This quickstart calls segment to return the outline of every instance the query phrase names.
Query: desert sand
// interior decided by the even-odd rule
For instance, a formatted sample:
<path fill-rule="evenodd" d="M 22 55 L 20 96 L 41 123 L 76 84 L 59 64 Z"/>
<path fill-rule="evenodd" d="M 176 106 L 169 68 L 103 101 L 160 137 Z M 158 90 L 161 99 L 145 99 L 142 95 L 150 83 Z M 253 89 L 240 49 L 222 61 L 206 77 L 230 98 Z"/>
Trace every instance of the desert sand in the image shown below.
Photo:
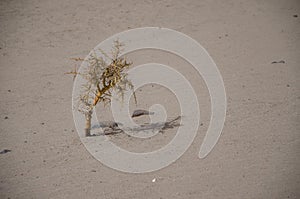
<path fill-rule="evenodd" d="M 242 0 L 184 1 L 175 0 L 152 1 L 148 0 L 138 1 L 81 1 L 77 0 L 29 1 L 14 0 L 0 2 L 0 133 L 0 198 L 92 198 L 115 199 L 151 198 L 220 199 L 260 198 L 265 199 L 300 198 L 300 176 L 299 162 L 300 152 L 299 93 L 300 33 L 300 2 L 296 0 L 281 1 L 277 0 L 251 1 Z M 199 149 L 209 124 L 210 114 L 210 99 L 203 79 L 194 72 L 192 67 L 181 59 L 170 54 L 152 50 L 143 50 L 128 55 L 135 65 L 153 61 L 166 64 L 175 68 L 188 78 L 197 92 L 201 114 L 201 121 L 196 138 L 186 153 L 170 166 L 158 171 L 142 174 L 123 173 L 110 168 L 93 158 L 80 141 L 73 121 L 71 100 L 73 84 L 72 76 L 63 75 L 81 63 L 69 59 L 75 57 L 84 57 L 99 43 L 114 34 L 130 29 L 148 26 L 169 28 L 185 33 L 199 42 L 209 53 L 216 63 L 224 80 L 227 97 L 227 114 L 224 128 L 218 143 L 210 154 L 204 159 L 198 159 Z M 174 95 L 167 89 L 153 84 L 137 89 L 138 109 L 146 109 L 153 104 L 159 103 L 165 106 L 169 117 L 176 117 L 181 113 Z M 110 139 L 123 148 L 137 152 L 143 152 L 157 149 L 170 141 L 174 135 L 176 127 L 149 139 L 142 140 L 129 137 L 123 134 L 111 135 Z M 103 120 L 111 120 L 107 107 L 99 106 L 98 113 Z M 147 122 L 148 118 L 143 116 L 136 122 Z M 131 105 L 131 110 L 137 108 Z"/>

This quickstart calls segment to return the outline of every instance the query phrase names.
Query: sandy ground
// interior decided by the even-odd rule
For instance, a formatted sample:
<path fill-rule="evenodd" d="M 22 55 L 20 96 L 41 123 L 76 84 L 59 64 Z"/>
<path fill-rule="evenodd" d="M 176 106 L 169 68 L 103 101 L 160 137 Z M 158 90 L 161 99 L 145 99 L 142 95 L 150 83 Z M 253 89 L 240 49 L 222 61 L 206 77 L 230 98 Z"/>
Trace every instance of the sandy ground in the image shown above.
<path fill-rule="evenodd" d="M 237 198 L 269 199 L 300 198 L 300 177 L 299 163 L 300 152 L 299 93 L 300 2 L 296 0 L 281 1 L 277 0 L 257 1 L 178 1 L 81 1 L 77 0 L 29 1 L 2 1 L 0 3 L 0 90 L 1 96 L 0 109 L 0 151 L 7 149 L 12 151 L 0 155 L 0 198 L 101 198 L 105 199 L 146 198 Z M 105 166 L 93 158 L 82 145 L 75 129 L 71 110 L 72 78 L 64 75 L 74 64 L 70 57 L 83 57 L 101 41 L 114 34 L 125 30 L 145 26 L 156 26 L 174 29 L 189 35 L 198 41 L 205 47 L 217 64 L 223 77 L 227 93 L 228 106 L 226 122 L 220 140 L 209 156 L 201 160 L 197 158 L 198 152 L 209 123 L 209 99 L 205 85 L 201 77 L 195 76 L 193 69 L 178 59 L 156 52 L 137 52 L 130 57 L 138 64 L 151 60 L 161 61 L 174 67 L 190 78 L 191 82 L 198 90 L 203 125 L 199 129 L 198 134 L 191 147 L 178 161 L 159 171 L 143 174 L 131 174 L 119 172 Z M 172 135 L 171 131 L 144 142 L 119 136 L 111 138 L 123 147 L 135 151 L 144 151 L 155 149 L 168 142 Z M 137 92 L 141 107 L 146 108 L 160 99 L 174 99 L 173 95 L 166 89 L 148 86 Z M 176 100 L 169 100 L 166 104 L 172 115 L 177 115 L 178 107 Z M 150 95 L 155 96 L 152 101 L 144 96 Z M 282 60 L 286 63 L 271 63 Z"/>

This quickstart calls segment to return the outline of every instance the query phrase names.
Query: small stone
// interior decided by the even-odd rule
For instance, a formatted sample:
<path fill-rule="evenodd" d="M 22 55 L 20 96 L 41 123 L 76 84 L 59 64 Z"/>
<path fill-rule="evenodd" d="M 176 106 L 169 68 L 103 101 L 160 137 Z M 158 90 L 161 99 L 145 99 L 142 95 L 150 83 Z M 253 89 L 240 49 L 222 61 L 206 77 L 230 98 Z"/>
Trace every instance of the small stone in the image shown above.
<path fill-rule="evenodd" d="M 103 122 L 99 122 L 100 127 L 105 128 L 109 128 L 113 129 L 118 127 L 120 123 L 119 123 L 112 121 L 101 121 Z"/>
<path fill-rule="evenodd" d="M 11 90 L 8 90 L 8 92 L 11 92 Z"/>
<path fill-rule="evenodd" d="M 152 179 L 153 184 L 155 181 L 156 183 L 156 178 Z"/>
<path fill-rule="evenodd" d="M 44 125 L 46 123 L 42 122 L 41 125 Z"/>
<path fill-rule="evenodd" d="M 8 149 L 3 149 L 5 150 L 0 151 L 0 154 L 4 154 L 12 151 Z"/>
<path fill-rule="evenodd" d="M 296 14 L 294 15 L 292 16 L 296 18 L 299 16 Z"/>
<path fill-rule="evenodd" d="M 275 61 L 271 62 L 271 64 L 275 64 L 280 63 L 284 64 L 286 62 L 283 60 L 279 60 L 281 61 Z"/>
<path fill-rule="evenodd" d="M 91 170 L 91 172 L 96 172 L 96 170 Z"/>
<path fill-rule="evenodd" d="M 8 119 L 7 115 L 4 119 Z"/>
<path fill-rule="evenodd" d="M 144 115 L 153 115 L 154 113 L 155 112 L 150 112 L 146 110 L 145 110 L 137 109 L 139 110 L 135 110 L 132 115 L 132 117 L 136 117 Z"/>
<path fill-rule="evenodd" d="M 25 143 L 27 143 L 26 139 L 24 142 Z"/>
<path fill-rule="evenodd" d="M 288 84 L 285 86 L 290 87 L 290 85 Z"/>

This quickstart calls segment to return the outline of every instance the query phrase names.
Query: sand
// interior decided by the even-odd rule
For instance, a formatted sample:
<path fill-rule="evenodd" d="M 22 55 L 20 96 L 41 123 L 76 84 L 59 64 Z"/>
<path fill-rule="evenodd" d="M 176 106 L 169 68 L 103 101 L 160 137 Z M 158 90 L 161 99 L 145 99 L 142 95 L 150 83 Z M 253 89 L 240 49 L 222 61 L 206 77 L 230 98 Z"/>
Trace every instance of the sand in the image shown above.
<path fill-rule="evenodd" d="M 96 198 L 111 199 L 152 198 L 221 199 L 258 198 L 299 198 L 300 177 L 299 122 L 299 90 L 300 2 L 296 0 L 236 1 L 178 1 L 81 1 L 77 0 L 29 1 L 0 1 L 0 91 L 1 95 L 0 108 L 0 151 L 9 150 L 0 154 L 0 198 Z M 79 64 L 69 59 L 73 57 L 84 57 L 100 42 L 114 34 L 125 30 L 145 26 L 153 26 L 170 28 L 184 33 L 195 39 L 204 46 L 216 63 L 223 77 L 227 95 L 227 115 L 225 125 L 219 141 L 211 153 L 204 159 L 199 159 L 197 155 L 209 123 L 210 113 L 209 95 L 203 79 L 195 74 L 192 68 L 182 60 L 161 52 L 145 51 L 133 53 L 130 57 L 136 65 L 150 61 L 165 63 L 175 68 L 188 77 L 197 92 L 201 114 L 201 122 L 196 139 L 188 150 L 179 160 L 162 170 L 143 174 L 122 173 L 105 166 L 91 156 L 80 141 L 73 122 L 71 99 L 73 82 L 71 77 L 63 74 Z M 171 118 L 180 114 L 177 102 L 171 92 L 164 88 L 147 86 L 137 92 L 140 110 L 147 108 L 154 103 L 164 103 Z M 175 131 L 171 129 L 150 139 L 143 141 L 121 135 L 109 136 L 113 141 L 123 147 L 133 151 L 147 151 L 159 148 L 170 141 Z M 109 115 L 103 114 L 102 120 L 110 120 Z M 107 111 L 103 107 L 99 107 L 99 114 Z M 146 122 L 145 118 L 139 122 Z"/>

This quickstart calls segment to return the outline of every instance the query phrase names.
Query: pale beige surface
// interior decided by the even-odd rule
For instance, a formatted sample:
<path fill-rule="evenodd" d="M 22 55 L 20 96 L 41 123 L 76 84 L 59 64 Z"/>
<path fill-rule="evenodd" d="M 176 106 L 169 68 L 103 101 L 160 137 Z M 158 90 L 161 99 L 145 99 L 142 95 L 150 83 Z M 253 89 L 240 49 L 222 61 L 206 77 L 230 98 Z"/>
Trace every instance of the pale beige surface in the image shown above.
<path fill-rule="evenodd" d="M 140 198 L 260 198 L 264 199 L 287 198 L 300 198 L 299 147 L 299 74 L 300 18 L 292 15 L 300 15 L 300 1 L 262 1 L 152 1 L 60 1 L 0 1 L 0 130 L 1 134 L 0 150 L 11 149 L 10 153 L 0 154 L 0 198 L 105 198 L 109 199 Z M 82 145 L 75 130 L 71 109 L 72 78 L 63 75 L 75 63 L 68 59 L 77 56 L 83 57 L 101 41 L 115 33 L 142 26 L 155 26 L 171 28 L 187 34 L 201 43 L 208 51 L 217 64 L 224 79 L 228 98 L 228 108 L 226 121 L 222 136 L 214 149 L 208 157 L 202 160 L 197 158 L 198 151 L 209 122 L 209 100 L 203 80 L 195 75 L 191 67 L 180 67 L 179 62 L 169 62 L 191 78 L 192 84 L 199 88 L 200 105 L 203 123 L 193 144 L 181 158 L 170 166 L 159 171 L 141 175 L 121 173 L 106 167 L 92 157 Z M 134 141 L 117 137 L 115 142 L 134 150 Z M 155 147 L 164 142 L 164 133 L 160 140 L 155 138 L 153 143 L 146 145 L 144 149 L 136 148 L 137 151 Z M 166 89 L 154 90 L 157 95 L 165 96 Z M 286 64 L 272 64 L 270 62 L 284 60 Z M 177 106 L 172 103 L 168 105 L 171 111 Z M 157 55 L 157 59 L 168 62 L 164 57 Z M 156 182 L 152 183 L 152 178 L 156 178 Z"/>

